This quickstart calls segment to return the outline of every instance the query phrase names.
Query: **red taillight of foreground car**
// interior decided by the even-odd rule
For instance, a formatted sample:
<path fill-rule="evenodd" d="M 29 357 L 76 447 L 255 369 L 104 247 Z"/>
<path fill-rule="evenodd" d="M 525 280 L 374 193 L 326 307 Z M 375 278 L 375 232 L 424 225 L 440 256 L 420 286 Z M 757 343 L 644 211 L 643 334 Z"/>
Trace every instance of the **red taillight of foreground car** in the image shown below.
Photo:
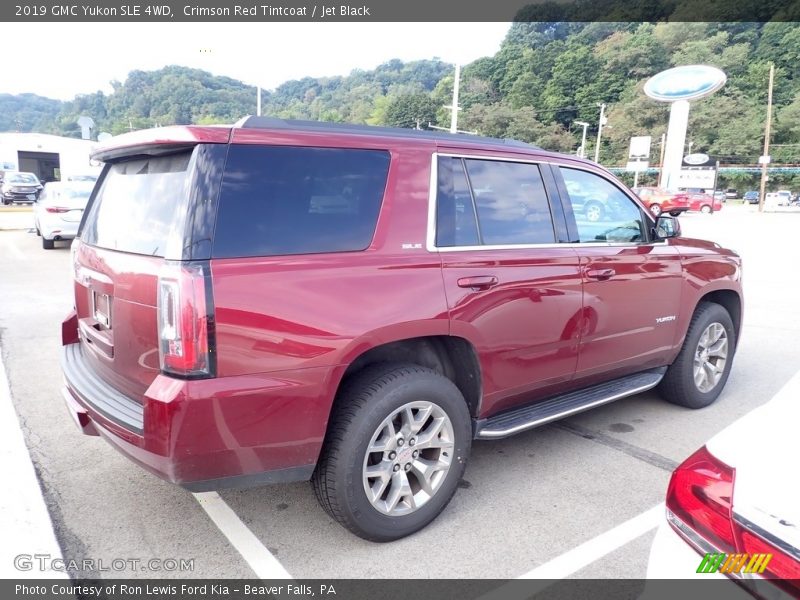
<path fill-rule="evenodd" d="M 666 505 L 669 519 L 674 528 L 701 552 L 721 552 L 753 555 L 772 554 L 761 576 L 769 579 L 779 587 L 793 596 L 800 598 L 800 560 L 778 544 L 769 541 L 752 530 L 756 527 L 740 523 L 743 519 L 733 515 L 733 500 L 735 477 L 735 470 L 717 459 L 704 446 L 687 459 L 674 471 L 668 488 Z M 727 575 L 739 578 L 739 572 Z"/>
<path fill-rule="evenodd" d="M 736 524 L 736 531 L 740 544 L 740 551 L 751 555 L 756 554 L 768 554 L 772 555 L 762 576 L 771 579 L 778 586 L 795 597 L 800 597 L 800 562 L 777 546 L 768 542 L 747 530 Z"/>
<path fill-rule="evenodd" d="M 685 461 L 674 471 L 668 488 L 666 504 L 667 508 L 678 519 L 705 540 L 721 551 L 730 552 L 736 551 L 732 527 L 732 500 L 734 484 L 734 470 L 717 459 L 703 446 Z"/>
<path fill-rule="evenodd" d="M 69 212 L 70 209 L 68 207 L 52 206 L 47 206 L 49 207 L 45 207 L 46 212 L 51 213 L 64 213 Z"/>
<path fill-rule="evenodd" d="M 160 367 L 164 373 L 190 378 L 210 377 L 214 375 L 213 318 L 213 306 L 208 265 L 204 263 L 167 263 L 159 276 L 158 291 L 158 315 Z"/>

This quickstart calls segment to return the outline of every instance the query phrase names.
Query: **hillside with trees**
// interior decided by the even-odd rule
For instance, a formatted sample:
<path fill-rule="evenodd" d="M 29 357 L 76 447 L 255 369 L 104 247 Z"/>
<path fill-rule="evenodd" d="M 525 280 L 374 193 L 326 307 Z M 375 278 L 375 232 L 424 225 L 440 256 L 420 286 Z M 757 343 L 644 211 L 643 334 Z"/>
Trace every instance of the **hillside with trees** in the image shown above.
<path fill-rule="evenodd" d="M 667 126 L 668 107 L 644 97 L 642 86 L 651 75 L 671 66 L 706 62 L 727 72 L 728 84 L 713 96 L 693 103 L 688 136 L 695 150 L 718 156 L 725 163 L 754 164 L 762 149 L 769 62 L 776 66 L 772 157 L 775 162 L 799 163 L 800 149 L 800 29 L 793 23 L 514 23 L 497 54 L 476 60 L 462 69 L 459 128 L 497 137 L 512 137 L 558 151 L 575 152 L 582 132 L 575 119 L 597 124 L 600 102 L 607 105 L 608 124 L 600 154 L 602 164 L 622 164 L 631 135 L 651 135 L 657 142 Z M 81 95 L 66 103 L 30 95 L 0 95 L 0 130 L 40 131 L 78 136 L 77 116 L 91 115 L 100 130 L 116 133 L 157 125 L 231 122 L 255 110 L 255 88 L 242 82 L 186 67 L 170 66 L 154 72 L 132 71 L 124 82 L 112 82 L 113 93 Z M 372 70 L 356 70 L 345 76 L 295 79 L 262 94 L 263 113 L 280 117 L 410 127 L 449 124 L 449 111 L 443 107 L 450 103 L 453 85 L 453 65 L 434 59 L 406 63 L 394 59 Z M 653 162 L 658 162 L 658 144 L 653 145 Z M 590 128 L 589 148 L 594 144 Z"/>

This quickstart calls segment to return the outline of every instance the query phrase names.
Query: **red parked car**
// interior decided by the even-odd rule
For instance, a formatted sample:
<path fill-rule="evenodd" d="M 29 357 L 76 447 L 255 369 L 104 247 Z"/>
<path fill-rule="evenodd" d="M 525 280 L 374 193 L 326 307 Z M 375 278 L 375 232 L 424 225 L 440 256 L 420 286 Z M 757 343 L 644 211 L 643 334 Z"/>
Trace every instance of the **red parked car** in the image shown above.
<path fill-rule="evenodd" d="M 76 309 L 62 323 L 64 399 L 83 432 L 98 436 L 154 474 L 194 491 L 311 479 L 320 504 L 336 520 L 366 540 L 387 541 L 410 535 L 434 519 L 450 501 L 465 468 L 473 439 L 498 439 L 656 386 L 668 401 L 695 409 L 717 399 L 728 378 L 742 322 L 741 261 L 737 254 L 711 242 L 681 238 L 677 220 L 666 215 L 656 220 L 624 185 L 596 164 L 516 142 L 447 134 L 249 117 L 232 126 L 161 128 L 117 136 L 92 156 L 106 163 L 71 249 Z M 580 205 L 599 197 L 609 209 L 595 219 L 574 208 L 572 194 Z"/>
<path fill-rule="evenodd" d="M 673 216 L 678 216 L 682 213 L 690 209 L 688 195 L 683 192 L 672 192 L 656 187 L 637 187 L 632 190 L 637 194 L 653 215 L 658 216 L 665 212 Z"/>
<path fill-rule="evenodd" d="M 721 210 L 723 206 L 723 200 L 710 194 L 705 193 L 700 189 L 693 189 L 689 188 L 684 192 L 687 196 L 689 202 L 690 210 L 701 212 L 706 214 Z"/>

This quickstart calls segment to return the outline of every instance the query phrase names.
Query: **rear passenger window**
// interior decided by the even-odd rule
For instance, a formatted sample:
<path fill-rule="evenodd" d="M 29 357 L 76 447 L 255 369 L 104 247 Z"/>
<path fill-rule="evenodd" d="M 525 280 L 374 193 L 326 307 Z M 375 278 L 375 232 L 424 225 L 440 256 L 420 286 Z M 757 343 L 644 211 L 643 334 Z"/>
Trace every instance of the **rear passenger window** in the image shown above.
<path fill-rule="evenodd" d="M 513 245 L 555 243 L 555 234 L 548 200 L 539 167 L 534 164 L 487 160 L 440 157 L 438 164 L 437 229 L 436 247 L 487 245 Z"/>
<path fill-rule="evenodd" d="M 216 258 L 283 255 L 365 250 L 373 237 L 388 175 L 390 156 L 387 151 L 296 147 L 233 145 L 230 149 L 223 178 L 212 255 Z"/>

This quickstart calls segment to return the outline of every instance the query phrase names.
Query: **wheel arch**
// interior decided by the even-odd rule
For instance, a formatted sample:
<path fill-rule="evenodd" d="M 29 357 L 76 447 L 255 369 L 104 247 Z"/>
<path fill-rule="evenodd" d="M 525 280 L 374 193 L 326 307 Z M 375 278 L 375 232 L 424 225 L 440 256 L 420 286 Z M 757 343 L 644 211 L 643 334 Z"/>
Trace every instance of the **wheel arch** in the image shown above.
<path fill-rule="evenodd" d="M 465 338 L 443 334 L 437 334 L 395 339 L 386 339 L 367 348 L 361 347 L 360 351 L 353 353 L 342 369 L 340 375 L 335 383 L 335 398 L 346 381 L 371 365 L 382 363 L 413 364 L 429 368 L 443 375 L 452 381 L 463 395 L 470 413 L 474 419 L 479 413 L 482 396 L 482 381 L 480 365 L 475 347 Z M 336 403 L 335 399 L 331 410 Z"/>

